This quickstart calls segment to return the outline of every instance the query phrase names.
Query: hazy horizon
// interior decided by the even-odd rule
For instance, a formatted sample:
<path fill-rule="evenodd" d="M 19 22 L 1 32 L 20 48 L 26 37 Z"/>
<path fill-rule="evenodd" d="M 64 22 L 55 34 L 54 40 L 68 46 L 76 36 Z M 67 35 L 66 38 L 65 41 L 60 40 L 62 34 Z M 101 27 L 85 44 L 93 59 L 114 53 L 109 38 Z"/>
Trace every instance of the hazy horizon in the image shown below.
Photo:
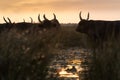
<path fill-rule="evenodd" d="M 34 22 L 38 22 L 37 18 L 39 13 L 41 16 L 41 20 L 43 20 L 43 14 L 46 14 L 46 17 L 49 19 L 53 19 L 53 13 L 55 13 L 60 23 L 78 23 L 80 21 L 79 18 L 79 12 L 82 11 L 82 17 L 85 18 L 86 18 L 89 11 L 90 15 L 90 19 L 101 20 L 120 20 L 120 9 L 119 11 L 120 5 L 119 6 L 120 1 L 118 0 L 99 0 L 101 1 L 93 0 L 10 0 L 12 1 L 5 0 L 1 0 L 0 5 L 0 23 L 4 23 L 3 16 L 8 17 L 10 18 L 12 22 L 22 22 L 24 18 L 27 21 L 25 22 L 30 22 L 30 18 L 28 17 L 32 17 L 34 21 Z"/>

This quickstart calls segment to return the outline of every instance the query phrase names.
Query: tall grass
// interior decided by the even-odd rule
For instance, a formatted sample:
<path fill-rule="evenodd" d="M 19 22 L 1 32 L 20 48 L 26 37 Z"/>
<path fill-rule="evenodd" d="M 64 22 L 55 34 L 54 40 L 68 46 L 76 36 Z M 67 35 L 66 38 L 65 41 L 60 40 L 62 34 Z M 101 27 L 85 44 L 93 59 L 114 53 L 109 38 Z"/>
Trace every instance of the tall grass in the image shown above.
<path fill-rule="evenodd" d="M 59 48 L 64 48 L 77 47 L 88 47 L 84 45 L 86 45 L 86 41 L 85 43 L 86 39 L 87 36 L 83 34 L 81 34 L 75 31 L 76 27 L 75 25 L 73 26 L 64 26 L 62 27 L 60 32 L 57 36 L 58 40 L 59 39 L 58 43 L 59 41 Z"/>
<path fill-rule="evenodd" d="M 0 79 L 2 80 L 50 80 L 50 77 L 49 79 L 46 77 L 48 74 L 48 66 L 52 58 L 55 54 L 57 52 L 62 48 L 79 47 L 86 48 L 90 48 L 94 51 L 91 53 L 92 59 L 92 60 L 91 64 L 88 64 L 89 69 L 86 80 L 88 79 L 91 80 L 120 80 L 120 55 L 120 41 L 118 40 L 108 40 L 106 43 L 105 41 L 102 47 L 99 46 L 95 43 L 90 41 L 90 39 L 88 39 L 86 35 L 79 33 L 75 31 L 76 27 L 75 26 L 71 27 L 67 26 L 65 28 L 65 26 L 60 29 L 62 30 L 54 30 L 46 31 L 38 33 L 17 32 L 16 30 L 12 30 L 8 32 L 4 32 L 0 33 Z M 94 45 L 94 47 L 91 47 L 91 45 Z"/>
<path fill-rule="evenodd" d="M 8 32 L 4 32 L 0 34 L 0 79 L 3 80 L 46 80 L 47 70 L 47 66 L 48 66 L 54 51 L 55 45 L 54 39 L 56 35 L 54 31 L 54 33 L 49 32 L 51 31 L 42 32 L 44 33 L 34 34 L 24 34 L 24 32 L 19 33 L 16 31 L 12 31 Z"/>
<path fill-rule="evenodd" d="M 0 33 L 0 79 L 3 80 L 48 80 L 47 76 L 48 74 L 48 66 L 54 55 L 56 51 L 60 51 L 57 49 L 64 48 L 65 48 L 77 46 L 84 46 L 84 42 L 83 44 L 82 41 L 81 34 L 75 32 L 75 28 L 77 27 L 62 27 L 61 30 L 50 30 L 42 32 L 39 32 L 29 33 L 29 31 L 24 31 L 12 30 L 8 32 L 5 31 L 5 32 Z"/>
<path fill-rule="evenodd" d="M 96 46 L 94 46 L 93 51 L 91 55 L 92 55 L 92 63 L 88 65 L 89 67 L 89 73 L 88 71 L 89 78 L 87 79 L 92 80 L 120 80 L 120 43 L 119 39 L 117 40 L 113 39 L 109 39 L 111 40 L 108 40 L 98 45 L 95 43 L 95 42 L 91 44 L 91 42 L 89 42 L 92 46 L 92 44 L 94 45 L 96 44 Z"/>

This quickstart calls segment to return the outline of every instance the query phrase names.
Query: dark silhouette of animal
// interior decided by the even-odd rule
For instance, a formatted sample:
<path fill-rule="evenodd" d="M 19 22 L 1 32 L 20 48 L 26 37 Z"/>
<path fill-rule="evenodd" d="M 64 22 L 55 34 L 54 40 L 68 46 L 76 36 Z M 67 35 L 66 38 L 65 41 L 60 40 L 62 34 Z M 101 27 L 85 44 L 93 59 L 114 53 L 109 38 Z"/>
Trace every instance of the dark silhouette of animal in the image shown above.
<path fill-rule="evenodd" d="M 98 42 L 99 40 L 102 41 L 112 39 L 114 39 L 115 37 L 115 39 L 119 37 L 120 33 L 120 21 L 110 21 L 96 20 L 89 20 L 89 14 L 88 12 L 87 19 L 82 19 L 81 15 L 81 11 L 79 15 L 80 19 L 80 23 L 79 21 L 77 28 L 76 29 L 77 32 L 85 33 L 86 34 L 95 41 L 97 40 Z"/>
<path fill-rule="evenodd" d="M 3 18 L 6 23 L 0 24 L 0 32 L 4 31 L 8 31 L 12 29 L 15 29 L 19 31 L 31 31 L 29 32 L 33 31 L 32 32 L 36 31 L 34 32 L 39 31 L 43 31 L 44 29 L 48 30 L 51 29 L 55 29 L 53 28 L 58 29 L 60 28 L 60 24 L 58 20 L 57 21 L 56 16 L 57 15 L 53 14 L 54 15 L 54 19 L 50 20 L 49 20 L 45 17 L 45 13 L 43 16 L 44 20 L 42 22 L 40 19 L 40 15 L 39 13 L 38 18 L 39 23 L 34 23 L 32 18 L 30 16 L 31 22 L 25 22 L 24 18 L 23 21 L 24 22 L 12 23 L 11 20 L 8 18 L 7 17 L 8 21 L 3 17 Z"/>
<path fill-rule="evenodd" d="M 22 31 L 30 29 L 33 25 L 33 20 L 30 16 L 31 22 L 25 22 L 24 18 L 23 20 L 24 22 L 15 23 L 15 24 L 14 28 L 18 30 Z"/>
<path fill-rule="evenodd" d="M 15 25 L 18 30 L 24 30 L 22 31 L 26 30 L 37 31 L 43 31 L 45 29 L 50 29 L 54 28 L 58 29 L 60 27 L 60 23 L 59 22 L 56 18 L 56 16 L 57 15 L 53 14 L 54 15 L 54 19 L 50 20 L 49 20 L 45 17 L 45 13 L 43 16 L 44 20 L 42 21 L 41 22 L 40 15 L 39 13 L 38 18 L 39 23 L 33 23 L 33 20 L 30 16 L 31 22 L 32 23 L 25 22 L 25 19 L 24 22 L 16 23 Z"/>
<path fill-rule="evenodd" d="M 40 26 L 45 29 L 53 29 L 54 28 L 59 29 L 60 28 L 60 24 L 58 20 L 57 21 L 56 16 L 53 12 L 54 18 L 55 19 L 49 20 L 47 19 L 44 13 L 43 17 L 44 19 L 42 22 L 39 18 L 39 20 L 41 23 L 41 25 Z"/>
<path fill-rule="evenodd" d="M 11 22 L 10 18 L 7 17 L 8 21 L 4 18 L 6 17 L 3 17 L 3 18 L 5 22 L 5 23 L 0 24 L 0 33 L 4 31 L 6 31 L 6 32 L 10 30 L 14 25 L 15 24 Z"/>
<path fill-rule="evenodd" d="M 55 18 L 51 20 L 51 21 L 53 27 L 60 28 L 60 24 L 56 17 L 56 16 L 53 12 L 54 17 Z"/>
<path fill-rule="evenodd" d="M 22 22 L 18 23 L 16 23 L 14 28 L 20 31 L 24 31 L 29 29 L 34 25 L 32 23 Z"/>

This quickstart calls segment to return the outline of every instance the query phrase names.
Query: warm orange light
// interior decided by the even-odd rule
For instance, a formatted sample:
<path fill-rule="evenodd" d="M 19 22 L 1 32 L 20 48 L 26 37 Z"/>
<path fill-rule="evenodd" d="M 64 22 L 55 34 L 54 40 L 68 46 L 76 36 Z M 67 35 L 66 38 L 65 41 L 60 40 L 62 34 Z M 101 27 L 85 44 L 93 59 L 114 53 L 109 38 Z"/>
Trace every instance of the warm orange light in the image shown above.
<path fill-rule="evenodd" d="M 79 16 L 79 12 L 82 11 L 82 17 L 85 18 L 86 18 L 86 15 L 89 11 L 90 15 L 90 19 L 105 20 L 120 20 L 120 18 L 119 13 L 120 15 L 119 6 L 120 8 L 119 2 L 114 2 L 114 5 L 113 2 L 109 1 L 112 4 L 107 4 L 106 6 L 107 1 L 101 0 L 94 2 L 92 2 L 92 0 L 60 0 L 1 0 L 0 5 L 0 23 L 4 23 L 4 20 L 2 18 L 3 16 L 7 17 L 11 17 L 9 18 L 12 19 L 13 22 L 22 22 L 23 20 L 23 18 L 27 21 L 29 22 L 30 21 L 29 17 L 32 17 L 36 23 L 37 21 L 38 23 L 37 16 L 39 13 L 43 15 L 43 14 L 47 14 L 47 17 L 51 19 L 53 17 L 52 13 L 56 13 L 58 19 L 60 23 L 78 23 L 80 21 Z M 49 16 L 50 14 L 50 18 Z M 98 3 L 100 4 L 97 4 Z"/>
<path fill-rule="evenodd" d="M 78 74 L 69 73 L 64 70 L 63 68 L 59 73 L 60 76 L 58 77 L 69 77 L 72 78 L 70 77 L 78 78 L 79 77 Z"/>

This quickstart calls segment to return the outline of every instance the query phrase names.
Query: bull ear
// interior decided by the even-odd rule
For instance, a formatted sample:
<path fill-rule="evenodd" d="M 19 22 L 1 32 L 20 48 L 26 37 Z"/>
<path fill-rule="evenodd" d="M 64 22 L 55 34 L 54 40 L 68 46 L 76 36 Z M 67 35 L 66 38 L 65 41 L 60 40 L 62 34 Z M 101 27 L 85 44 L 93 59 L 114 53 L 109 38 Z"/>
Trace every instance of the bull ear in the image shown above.
<path fill-rule="evenodd" d="M 45 15 L 44 13 L 43 18 L 46 20 L 48 20 Z"/>
<path fill-rule="evenodd" d="M 42 22 L 40 18 L 40 13 L 38 16 L 38 21 L 41 23 Z"/>
<path fill-rule="evenodd" d="M 31 21 L 32 24 L 33 22 L 33 21 L 32 17 L 30 17 Z"/>
<path fill-rule="evenodd" d="M 87 20 L 89 20 L 89 13 L 88 11 Z"/>
<path fill-rule="evenodd" d="M 3 17 L 4 21 L 7 23 L 8 23 L 4 16 Z"/>
<path fill-rule="evenodd" d="M 6 18 L 8 19 L 9 23 L 12 23 L 9 17 Z"/>
<path fill-rule="evenodd" d="M 81 16 L 81 12 L 80 11 L 79 16 L 80 20 L 82 21 L 83 20 Z"/>
<path fill-rule="evenodd" d="M 56 18 L 56 16 L 53 12 L 54 18 L 55 20 Z"/>

